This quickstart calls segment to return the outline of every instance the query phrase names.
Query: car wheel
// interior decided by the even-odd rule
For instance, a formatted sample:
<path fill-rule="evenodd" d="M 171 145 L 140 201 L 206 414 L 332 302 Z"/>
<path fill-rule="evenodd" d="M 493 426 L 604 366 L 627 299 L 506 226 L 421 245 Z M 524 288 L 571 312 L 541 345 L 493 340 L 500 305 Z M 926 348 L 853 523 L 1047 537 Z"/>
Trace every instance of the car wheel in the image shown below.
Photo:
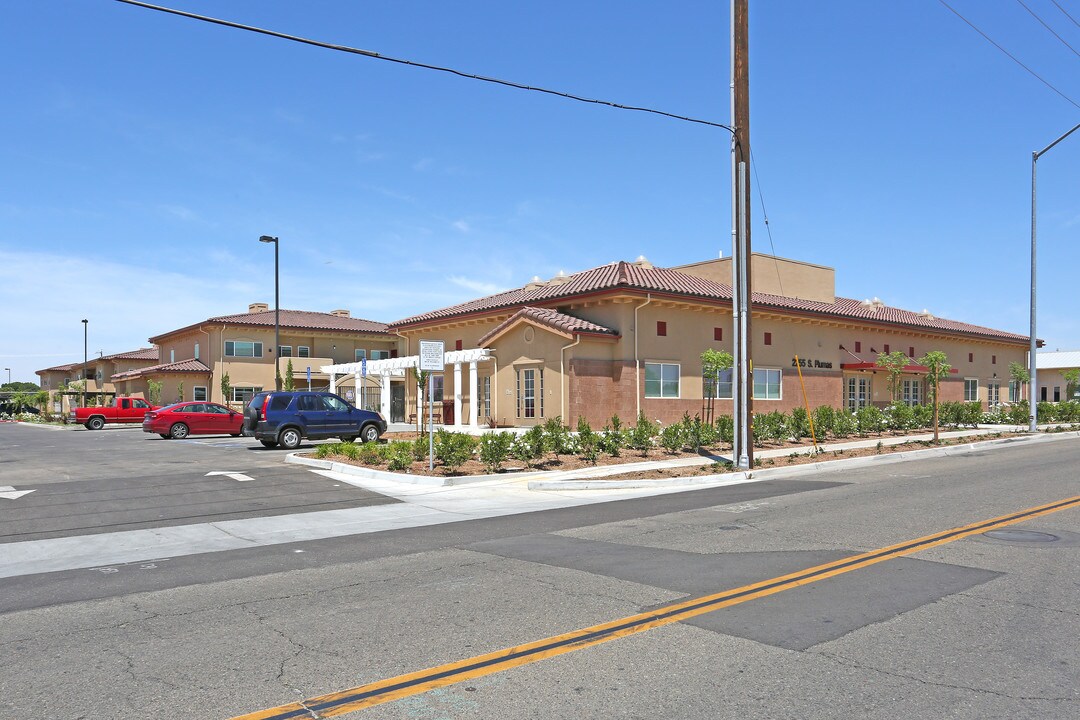
<path fill-rule="evenodd" d="M 376 442 L 379 438 L 379 431 L 377 427 L 369 424 L 362 429 L 361 434 L 361 438 L 363 442 Z"/>
<path fill-rule="evenodd" d="M 170 439 L 171 436 L 167 433 L 159 433 L 160 437 L 164 439 Z"/>
<path fill-rule="evenodd" d="M 262 445 L 267 448 L 274 448 L 278 445 L 277 441 L 273 440 L 260 440 Z"/>
<path fill-rule="evenodd" d="M 103 418 L 99 417 L 94 417 L 87 420 L 86 427 L 91 430 L 99 430 L 103 428 L 105 423 Z"/>
<path fill-rule="evenodd" d="M 278 444 L 288 450 L 292 450 L 298 447 L 302 440 L 301 432 L 295 428 L 287 428 L 279 434 L 278 440 Z"/>
<path fill-rule="evenodd" d="M 175 439 L 182 439 L 187 437 L 189 433 L 189 428 L 183 423 L 174 423 L 170 429 L 170 436 Z"/>

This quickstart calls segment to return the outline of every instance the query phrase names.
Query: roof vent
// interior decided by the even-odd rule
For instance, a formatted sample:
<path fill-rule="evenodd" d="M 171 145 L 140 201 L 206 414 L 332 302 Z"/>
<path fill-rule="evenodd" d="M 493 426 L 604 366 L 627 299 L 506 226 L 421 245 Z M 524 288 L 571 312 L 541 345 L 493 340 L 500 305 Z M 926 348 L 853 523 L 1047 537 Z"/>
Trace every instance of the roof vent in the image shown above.
<path fill-rule="evenodd" d="M 872 312 L 876 312 L 885 308 L 885 304 L 879 297 L 875 297 L 872 299 L 864 299 L 860 304 L 865 308 Z"/>
<path fill-rule="evenodd" d="M 347 309 L 335 309 L 330 312 L 330 314 L 337 317 L 348 318 L 350 317 L 350 311 Z"/>
<path fill-rule="evenodd" d="M 531 290 L 546 286 L 547 282 L 543 281 L 539 276 L 534 276 L 524 287 L 525 290 Z"/>
<path fill-rule="evenodd" d="M 633 264 L 638 267 L 646 269 L 653 269 L 654 267 L 652 263 L 643 255 L 639 255 Z"/>
<path fill-rule="evenodd" d="M 565 283 L 569 278 L 569 277 L 563 270 L 559 270 L 557 274 L 549 280 L 547 284 L 552 285 L 560 285 Z"/>
<path fill-rule="evenodd" d="M 935 319 L 933 314 L 929 310 L 924 308 L 918 315 L 924 318 L 932 320 Z"/>
<path fill-rule="evenodd" d="M 265 312 L 269 310 L 268 304 L 264 303 L 250 303 L 248 313 L 256 313 Z"/>

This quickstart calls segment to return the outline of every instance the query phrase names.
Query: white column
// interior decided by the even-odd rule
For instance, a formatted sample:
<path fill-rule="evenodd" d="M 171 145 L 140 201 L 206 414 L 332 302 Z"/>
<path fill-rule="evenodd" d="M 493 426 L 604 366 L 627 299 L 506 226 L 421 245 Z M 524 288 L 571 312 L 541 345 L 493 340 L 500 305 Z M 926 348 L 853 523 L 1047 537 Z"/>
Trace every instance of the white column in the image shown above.
<path fill-rule="evenodd" d="M 362 386 L 363 380 L 359 370 L 354 373 L 355 392 L 353 404 L 358 408 L 362 409 Z"/>
<path fill-rule="evenodd" d="M 336 379 L 337 377 L 335 373 L 331 372 L 330 375 L 330 384 L 329 389 L 331 393 L 336 393 Z"/>
<path fill-rule="evenodd" d="M 390 375 L 386 374 L 379 377 L 381 383 L 380 398 L 380 412 L 386 421 L 390 422 L 391 403 L 390 380 Z"/>
<path fill-rule="evenodd" d="M 461 363 L 458 362 L 454 364 L 454 414 L 455 426 L 459 427 L 463 425 L 462 418 L 462 404 L 461 369 Z"/>
<path fill-rule="evenodd" d="M 480 399 L 478 393 L 478 383 L 477 362 L 472 360 L 469 364 L 469 393 L 470 397 L 469 410 L 469 425 L 475 429 L 478 424 L 478 415 L 480 403 Z"/>

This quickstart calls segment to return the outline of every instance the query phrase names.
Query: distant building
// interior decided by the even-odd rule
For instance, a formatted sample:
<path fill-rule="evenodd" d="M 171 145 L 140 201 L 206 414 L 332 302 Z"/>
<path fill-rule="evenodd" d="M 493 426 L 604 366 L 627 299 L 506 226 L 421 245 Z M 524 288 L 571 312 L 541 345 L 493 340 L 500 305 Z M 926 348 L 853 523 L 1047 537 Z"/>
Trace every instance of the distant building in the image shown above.
<path fill-rule="evenodd" d="M 1064 372 L 1080 368 L 1080 350 L 1070 351 L 1037 352 L 1036 359 L 1038 392 L 1036 396 L 1039 401 L 1045 401 L 1056 402 L 1068 400 L 1080 400 L 1080 387 L 1075 384 L 1071 385 L 1064 379 Z"/>
<path fill-rule="evenodd" d="M 69 409 L 69 400 L 75 398 L 80 405 L 83 390 L 97 402 L 104 402 L 116 395 L 116 388 L 111 379 L 113 375 L 137 370 L 155 364 L 159 358 L 157 348 L 151 347 L 92 358 L 85 363 L 78 362 L 61 365 L 37 371 L 42 389 L 49 391 L 52 401 L 52 409 L 56 412 L 66 413 Z M 59 395 L 59 389 L 72 383 L 79 383 L 78 397 Z M 85 388 L 80 387 L 85 379 Z"/>

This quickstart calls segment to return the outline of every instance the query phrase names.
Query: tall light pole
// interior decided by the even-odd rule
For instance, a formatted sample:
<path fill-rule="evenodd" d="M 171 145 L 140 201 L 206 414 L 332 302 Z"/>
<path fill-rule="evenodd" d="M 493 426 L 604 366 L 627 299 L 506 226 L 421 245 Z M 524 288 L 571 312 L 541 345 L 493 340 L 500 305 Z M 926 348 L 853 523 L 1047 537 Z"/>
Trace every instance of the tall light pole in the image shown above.
<path fill-rule="evenodd" d="M 83 401 L 82 406 L 87 407 L 87 392 L 88 386 L 87 369 L 88 357 L 87 346 L 88 319 L 82 319 L 82 323 L 84 326 L 84 362 L 82 376 L 83 374 Z"/>
<path fill-rule="evenodd" d="M 7 381 L 9 385 L 11 382 L 11 369 L 9 368 L 3 368 L 7 371 L 8 376 L 8 380 Z"/>
<path fill-rule="evenodd" d="M 275 391 L 281 391 L 281 378 L 278 356 L 280 349 L 280 314 L 279 291 L 279 238 L 264 235 L 259 238 L 260 242 L 267 243 L 273 243 L 275 250 L 275 346 L 274 350 L 275 368 Z"/>
<path fill-rule="evenodd" d="M 1036 335 L 1036 167 L 1039 157 L 1044 154 L 1074 132 L 1080 128 L 1080 124 L 1077 124 L 1040 151 L 1032 152 L 1032 186 L 1031 209 L 1031 261 L 1029 367 L 1030 382 L 1029 403 L 1029 432 L 1037 432 L 1037 401 L 1036 394 L 1037 390 Z"/>

